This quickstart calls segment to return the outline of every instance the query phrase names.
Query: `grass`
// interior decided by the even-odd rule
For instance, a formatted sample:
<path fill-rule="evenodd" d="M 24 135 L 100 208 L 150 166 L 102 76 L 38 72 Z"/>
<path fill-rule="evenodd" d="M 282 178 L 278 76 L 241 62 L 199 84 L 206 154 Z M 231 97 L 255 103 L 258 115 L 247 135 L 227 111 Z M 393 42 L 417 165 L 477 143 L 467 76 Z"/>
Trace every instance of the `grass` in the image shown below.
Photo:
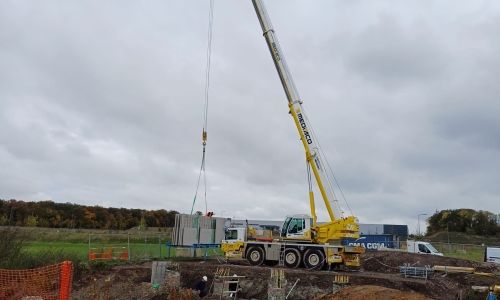
<path fill-rule="evenodd" d="M 89 243 L 89 236 L 90 236 L 92 248 L 98 248 L 96 252 L 103 252 L 106 248 L 113 247 L 128 249 L 129 246 L 131 261 L 139 261 L 155 259 L 176 258 L 176 251 L 175 247 L 170 248 L 170 255 L 167 253 L 166 242 L 170 241 L 171 232 L 171 228 L 162 228 L 160 232 L 157 228 L 143 231 L 134 230 L 124 231 L 94 230 L 70 229 L 40 228 L 36 228 L 17 227 L 16 229 L 26 237 L 23 247 L 27 253 L 37 255 L 46 251 L 53 251 L 65 253 L 86 261 L 88 257 Z M 218 251 L 210 250 L 209 255 L 223 255 Z M 130 246 L 127 245 L 130 240 Z"/>
<path fill-rule="evenodd" d="M 59 251 L 80 257 L 82 259 L 86 259 L 88 250 L 88 243 L 79 243 L 57 242 L 28 242 L 23 246 L 24 250 L 28 252 L 33 254 L 43 252 L 48 250 L 52 250 Z"/>
<path fill-rule="evenodd" d="M 487 244 L 489 246 L 500 245 L 500 238 L 497 236 L 482 236 L 459 232 L 451 232 L 441 231 L 425 237 L 425 240 L 430 242 L 446 256 L 456 258 L 470 260 L 480 262 L 484 262 L 484 248 Z"/>
<path fill-rule="evenodd" d="M 75 229 L 27 227 L 0 227 L 0 231 L 12 232 L 16 231 L 17 239 L 21 241 L 23 251 L 30 255 L 41 255 L 48 251 L 62 253 L 73 256 L 81 260 L 87 260 L 89 248 L 89 238 L 91 248 L 107 248 L 111 246 L 125 247 L 125 249 L 130 249 L 131 260 L 140 260 L 158 258 L 163 258 L 166 254 L 166 250 L 165 243 L 170 240 L 171 232 L 171 228 L 150 228 L 147 230 L 141 230 L 133 229 L 126 231 Z M 130 240 L 130 248 L 127 246 Z"/>
<path fill-rule="evenodd" d="M 35 227 L 14 227 L 0 226 L 0 230 L 7 229 L 15 229 L 20 234 L 27 237 L 26 241 L 35 242 L 57 242 L 80 243 L 87 243 L 90 235 L 92 239 L 107 238 L 111 237 L 120 239 L 126 241 L 129 237 L 131 242 L 142 242 L 145 238 L 148 240 L 161 238 L 162 241 L 170 240 L 171 234 L 171 228 L 148 228 L 145 230 L 129 229 L 131 230 L 110 230 L 88 229 L 49 228 Z"/>
<path fill-rule="evenodd" d="M 484 260 L 484 250 L 480 249 L 474 249 L 472 250 L 468 250 L 463 252 L 457 251 L 459 252 L 443 252 L 443 255 L 449 257 L 462 259 L 475 261 L 479 262 L 483 262 Z"/>
<path fill-rule="evenodd" d="M 469 260 L 481 262 L 484 260 L 484 250 L 485 250 L 484 246 L 475 244 L 459 244 L 435 242 L 430 243 L 446 256 L 456 258 Z"/>
<path fill-rule="evenodd" d="M 24 245 L 24 249 L 29 253 L 35 254 L 47 251 L 58 251 L 72 255 L 83 260 L 87 259 L 89 247 L 88 243 L 51 242 L 29 242 Z M 156 258 L 166 258 L 167 252 L 165 245 L 137 243 L 130 243 L 130 250 L 131 260 L 140 260 Z M 105 249 L 110 247 L 110 244 L 91 244 L 91 248 L 97 248 L 95 252 L 101 252 Z M 121 243 L 119 244 L 113 244 L 114 247 L 128 249 L 127 243 Z M 171 256 L 175 255 L 175 250 L 171 248 Z"/>
<path fill-rule="evenodd" d="M 459 232 L 451 232 L 441 231 L 428 236 L 425 236 L 425 240 L 432 242 L 451 243 L 461 244 L 490 245 L 500 245 L 500 237 L 494 236 L 482 236 Z"/>

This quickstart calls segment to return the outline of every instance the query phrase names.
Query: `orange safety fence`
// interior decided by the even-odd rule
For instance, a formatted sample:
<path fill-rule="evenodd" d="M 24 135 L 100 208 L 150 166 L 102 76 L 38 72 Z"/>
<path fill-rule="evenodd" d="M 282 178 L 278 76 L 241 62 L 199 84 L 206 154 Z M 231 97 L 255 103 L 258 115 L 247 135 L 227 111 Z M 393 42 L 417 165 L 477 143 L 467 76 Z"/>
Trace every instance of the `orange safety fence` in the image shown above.
<path fill-rule="evenodd" d="M 65 261 L 61 263 L 33 269 L 17 270 L 0 269 L 0 299 L 12 300 L 23 299 L 63 300 L 69 300 L 71 295 L 71 291 L 73 272 L 73 265 L 71 261 Z"/>
<path fill-rule="evenodd" d="M 129 258 L 129 252 L 127 248 L 125 247 L 106 247 L 102 248 L 90 248 L 88 254 L 88 258 L 90 261 L 99 260 L 111 260 L 115 259 L 122 260 L 128 260 Z"/>

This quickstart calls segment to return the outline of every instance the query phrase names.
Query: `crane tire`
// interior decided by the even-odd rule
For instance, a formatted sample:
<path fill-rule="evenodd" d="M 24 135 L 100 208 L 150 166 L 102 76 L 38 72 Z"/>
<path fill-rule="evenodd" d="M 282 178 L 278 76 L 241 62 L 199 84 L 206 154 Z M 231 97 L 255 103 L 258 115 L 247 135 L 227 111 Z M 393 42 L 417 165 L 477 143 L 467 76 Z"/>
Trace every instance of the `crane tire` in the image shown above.
<path fill-rule="evenodd" d="M 265 258 L 264 254 L 264 250 L 260 247 L 250 247 L 247 252 L 246 258 L 251 265 L 256 265 L 254 266 L 262 265 L 262 262 L 263 264 Z"/>
<path fill-rule="evenodd" d="M 284 265 L 289 268 L 297 268 L 300 266 L 301 260 L 301 255 L 298 249 L 292 248 L 285 250 L 284 257 Z"/>
<path fill-rule="evenodd" d="M 320 270 L 323 266 L 325 262 L 325 257 L 323 251 L 320 249 L 315 249 L 311 248 L 311 249 L 306 250 L 304 257 L 304 264 L 307 269 Z"/>

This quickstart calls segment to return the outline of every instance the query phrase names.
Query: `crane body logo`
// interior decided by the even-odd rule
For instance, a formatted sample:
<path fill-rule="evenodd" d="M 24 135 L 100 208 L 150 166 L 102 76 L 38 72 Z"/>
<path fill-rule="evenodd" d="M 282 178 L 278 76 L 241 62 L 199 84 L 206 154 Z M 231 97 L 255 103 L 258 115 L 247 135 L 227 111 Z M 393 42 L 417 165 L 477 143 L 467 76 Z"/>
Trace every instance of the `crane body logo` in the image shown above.
<path fill-rule="evenodd" d="M 276 61 L 280 61 L 281 60 L 280 57 L 277 45 L 275 45 L 277 44 L 273 42 L 271 43 L 272 47 L 272 53 L 274 54 Z"/>
<path fill-rule="evenodd" d="M 312 139 L 307 129 L 307 127 L 304 119 L 301 113 L 298 113 L 297 115 L 299 122 L 300 125 L 304 134 L 304 136 L 308 144 L 312 144 Z"/>

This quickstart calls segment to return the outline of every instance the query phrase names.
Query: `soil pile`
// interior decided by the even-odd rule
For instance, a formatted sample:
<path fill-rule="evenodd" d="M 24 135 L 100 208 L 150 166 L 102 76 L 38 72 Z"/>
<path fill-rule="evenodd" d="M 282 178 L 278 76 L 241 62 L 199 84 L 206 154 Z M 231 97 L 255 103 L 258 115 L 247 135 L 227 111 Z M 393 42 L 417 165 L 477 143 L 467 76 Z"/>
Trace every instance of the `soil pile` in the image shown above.
<path fill-rule="evenodd" d="M 423 295 L 412 292 L 407 292 L 379 286 L 369 285 L 364 285 L 360 286 L 353 286 L 341 289 L 334 293 L 317 298 L 315 300 L 339 300 L 343 299 L 356 300 L 364 300 L 368 299 L 375 300 L 423 300 L 432 299 L 426 297 Z"/>
<path fill-rule="evenodd" d="M 435 265 L 441 265 L 463 267 L 470 267 L 474 268 L 479 272 L 485 272 L 496 273 L 500 272 L 500 267 L 491 263 L 483 263 L 466 260 L 447 257 L 431 255 L 426 255 L 402 252 L 380 251 L 375 251 L 371 252 L 367 252 L 362 255 L 362 268 L 366 271 L 382 272 L 399 273 L 399 266 L 406 264 L 419 267 L 428 266 L 432 267 Z"/>

